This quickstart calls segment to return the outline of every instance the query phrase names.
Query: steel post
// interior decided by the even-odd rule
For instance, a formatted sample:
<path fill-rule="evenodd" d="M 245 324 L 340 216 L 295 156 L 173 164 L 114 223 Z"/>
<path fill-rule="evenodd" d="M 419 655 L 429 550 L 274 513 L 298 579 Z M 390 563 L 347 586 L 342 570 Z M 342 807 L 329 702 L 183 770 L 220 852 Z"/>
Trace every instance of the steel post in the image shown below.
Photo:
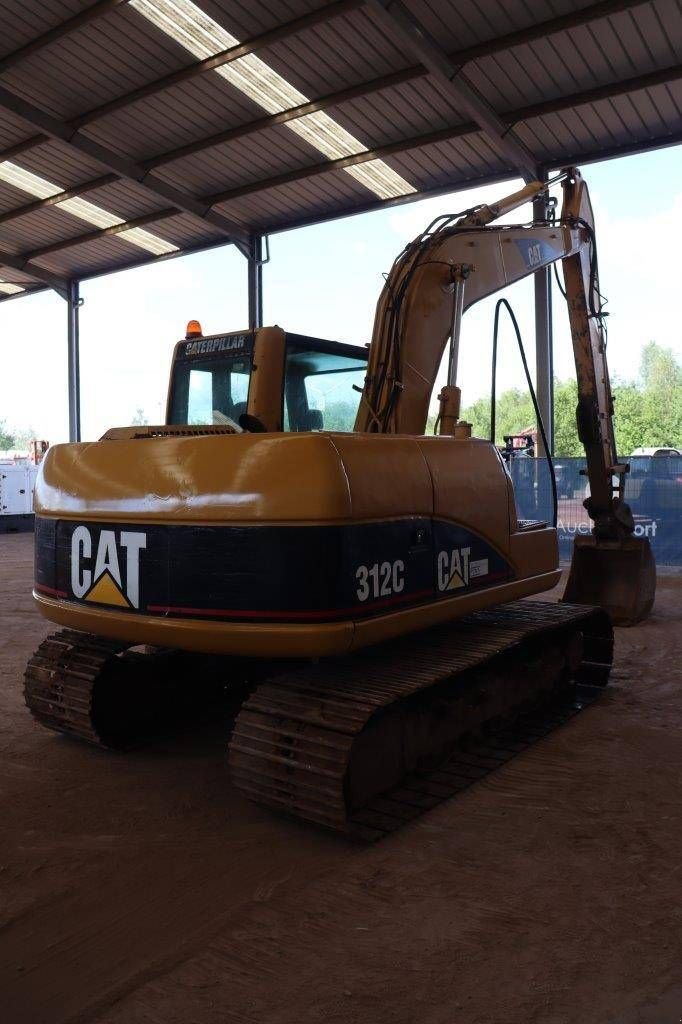
<path fill-rule="evenodd" d="M 536 390 L 538 403 L 551 455 L 554 450 L 554 414 L 553 359 L 552 305 L 551 282 L 551 266 L 547 266 L 536 272 L 534 276 L 536 363 Z M 541 194 L 534 202 L 534 221 L 540 221 L 546 219 L 548 207 L 546 194 Z M 543 458 L 547 455 L 538 428 L 537 455 Z"/>
<path fill-rule="evenodd" d="M 248 315 L 249 329 L 253 330 L 263 326 L 263 294 L 262 290 L 263 276 L 263 235 L 253 235 L 250 241 L 247 259 L 248 293 Z"/>
<path fill-rule="evenodd" d="M 68 364 L 69 439 L 72 443 L 81 441 L 80 400 L 79 330 L 79 310 L 82 303 L 79 293 L 79 281 L 70 281 L 68 286 L 67 297 Z"/>

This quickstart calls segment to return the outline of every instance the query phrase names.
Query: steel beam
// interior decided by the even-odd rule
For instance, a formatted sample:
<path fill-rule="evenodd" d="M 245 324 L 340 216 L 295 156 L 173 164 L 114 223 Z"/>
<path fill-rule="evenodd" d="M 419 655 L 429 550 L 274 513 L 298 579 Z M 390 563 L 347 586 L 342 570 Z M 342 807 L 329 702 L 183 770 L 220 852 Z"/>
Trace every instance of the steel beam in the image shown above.
<path fill-rule="evenodd" d="M 481 131 L 475 122 L 467 122 L 391 143 L 336 160 L 330 160 L 296 169 L 265 179 L 253 181 L 203 198 L 213 205 L 341 169 L 375 159 L 382 159 L 428 145 L 454 140 Z M 667 69 L 606 86 L 602 86 L 541 103 L 515 109 L 498 115 L 504 123 L 511 125 L 530 118 L 558 112 L 589 103 L 682 78 L 682 63 Z M 557 157 L 557 164 L 581 163 L 580 156 L 565 158 Z M 543 163 L 555 166 L 555 162 L 543 156 Z M 604 150 L 604 160 L 612 152 Z M 668 144 L 664 139 L 658 145 Z"/>
<path fill-rule="evenodd" d="M 330 93 L 294 107 L 240 124 L 200 140 L 164 152 L 139 162 L 147 170 L 157 169 L 181 158 L 199 153 L 219 145 L 258 133 L 318 111 L 325 110 L 383 89 L 395 87 L 427 73 L 421 67 L 406 69 Z M 506 114 L 501 112 L 498 116 L 507 124 L 513 123 L 510 119 L 525 120 L 553 113 L 579 103 L 595 102 L 640 89 L 668 83 L 682 76 L 682 63 L 646 74 L 596 87 L 561 98 L 543 101 Z M 49 205 L 82 193 L 77 186 L 60 196 L 50 197 L 26 206 L 0 213 L 0 223 L 23 215 L 23 211 L 30 212 L 42 205 Z M 48 136 L 36 136 L 0 151 L 0 160 L 11 159 L 37 144 L 47 140 Z M 83 184 L 82 191 L 88 191 L 117 180 L 117 175 L 109 175 Z"/>
<path fill-rule="evenodd" d="M 384 200 L 377 199 L 355 206 L 337 214 L 306 217 L 282 225 L 272 224 L 262 228 L 264 237 L 290 230 L 317 225 L 377 210 L 410 204 L 424 198 L 448 195 L 484 185 L 498 185 L 509 181 L 515 177 L 514 171 L 505 171 L 468 179 L 452 180 L 422 191 Z M 584 165 L 602 161 L 606 158 L 633 155 L 682 144 L 682 131 L 660 140 L 651 140 L 646 143 L 631 143 L 605 150 L 588 151 L 578 156 L 569 156 L 565 159 L 548 161 L 547 168 L 558 169 L 565 165 Z M 223 247 L 225 243 L 221 240 L 214 240 L 163 255 L 136 258 L 115 269 L 120 270 L 134 269 L 192 254 L 204 252 Z M 81 282 L 102 278 L 110 271 L 96 271 L 82 274 Z M 36 276 L 31 265 L 23 268 L 25 273 Z M 8 301 L 21 295 L 4 297 L 1 301 Z"/>
<path fill-rule="evenodd" d="M 351 12 L 364 5 L 365 0 L 337 0 L 302 16 L 277 26 L 223 51 L 173 72 L 86 112 L 69 122 L 73 127 L 82 127 L 150 96 L 230 63 L 314 26 Z"/>
<path fill-rule="evenodd" d="M 323 111 L 381 90 L 398 86 L 426 73 L 422 68 L 409 68 L 330 93 L 294 107 L 225 129 L 205 138 L 163 152 L 142 161 L 145 167 L 151 170 L 167 165 L 172 162 L 286 123 L 318 111 Z M 682 64 L 614 83 L 610 83 L 566 97 L 574 102 L 595 102 L 624 92 L 666 83 L 682 75 Z M 520 120 L 555 112 L 557 100 L 553 99 L 528 106 L 517 112 L 525 115 Z M 513 123 L 508 114 L 500 113 L 496 115 L 503 124 L 505 133 Z"/>
<path fill-rule="evenodd" d="M 28 262 L 39 259 L 47 255 L 103 238 L 138 228 L 143 228 L 178 215 L 177 209 L 171 208 L 144 215 L 129 221 L 77 235 L 22 253 L 22 258 Z"/>
<path fill-rule="evenodd" d="M 325 22 L 363 6 L 366 0 L 340 0 L 266 32 L 234 47 L 142 86 L 137 89 L 90 110 L 69 122 L 74 127 L 81 127 L 141 100 L 263 48 L 321 22 Z M 603 0 L 578 11 L 540 22 L 530 27 L 503 35 L 449 54 L 449 60 L 459 65 L 568 29 L 573 28 L 642 4 L 648 0 Z M 311 110 L 321 110 L 345 101 L 426 76 L 429 72 L 420 64 L 381 76 L 311 102 Z M 250 130 L 262 130 L 258 120 L 237 127 Z M 302 106 L 299 113 L 287 112 L 290 116 L 286 120 L 312 112 Z M 281 115 L 274 115 L 271 124 L 282 123 Z M 207 148 L 218 143 L 206 139 Z"/>
<path fill-rule="evenodd" d="M 53 196 L 35 200 L 20 207 L 10 209 L 0 213 L 0 224 L 8 222 L 50 206 L 58 204 L 68 199 L 82 196 L 94 190 L 119 180 L 116 174 L 107 174 L 61 191 Z"/>
<path fill-rule="evenodd" d="M 68 386 L 69 432 L 69 442 L 77 442 L 81 440 L 80 380 L 79 317 L 79 312 L 82 302 L 79 292 L 79 282 L 71 280 L 68 286 L 67 302 Z"/>
<path fill-rule="evenodd" d="M 80 127 L 150 96 L 261 49 L 310 27 L 348 13 L 364 5 L 365 0 L 341 0 L 265 32 L 236 46 L 158 79 L 84 113 L 70 122 L 75 127 Z M 449 59 L 458 65 L 516 46 L 641 5 L 649 0 L 603 0 L 583 9 L 538 23 L 534 25 L 449 54 Z M 391 86 L 396 75 L 403 81 L 423 77 L 429 72 L 421 65 L 414 65 L 396 73 L 387 74 L 364 84 L 366 92 L 356 92 L 358 96 Z M 354 89 L 363 88 L 361 84 Z"/>
<path fill-rule="evenodd" d="M 366 151 L 335 161 L 328 161 L 251 183 L 205 198 L 212 203 L 223 202 L 248 194 L 337 170 L 373 159 L 390 156 L 416 148 L 444 141 L 449 141 L 476 131 L 478 127 L 472 123 L 466 123 Z M 580 104 L 618 95 L 623 90 L 628 91 L 660 83 L 682 73 L 682 65 L 667 70 L 628 80 L 624 83 L 600 87 L 556 100 L 521 108 L 499 115 L 506 121 L 516 121 L 560 111 Z M 19 265 L 24 269 L 26 261 L 35 259 L 50 252 L 69 248 L 135 227 L 145 226 L 173 215 L 174 210 L 162 209 L 123 224 L 90 232 L 57 242 L 21 255 Z M 55 195 L 0 214 L 0 224 L 118 180 L 116 175 L 106 175 Z M 369 208 L 373 209 L 385 204 L 373 204 Z M 603 151 L 605 159 L 611 151 Z M 558 161 L 569 163 L 573 158 Z M 450 187 L 438 191 L 449 191 Z M 575 162 L 581 162 L 576 155 Z"/>
<path fill-rule="evenodd" d="M 600 0 L 600 1 L 556 17 L 551 18 L 459 50 L 449 54 L 451 60 L 458 65 L 518 46 L 524 45 L 557 33 L 586 25 L 593 21 L 608 17 L 636 7 L 644 6 L 650 0 Z"/>
<path fill-rule="evenodd" d="M 214 204 L 330 172 L 377 158 L 384 158 L 435 143 L 449 141 L 479 131 L 476 124 L 469 122 L 395 142 L 334 161 L 326 161 L 280 174 L 267 179 L 261 179 L 204 198 L 204 202 Z M 528 106 L 500 114 L 505 123 L 513 123 L 539 116 L 544 116 L 577 106 L 653 86 L 682 77 L 682 64 L 607 86 L 602 86 L 557 99 Z M 0 213 L 0 225 L 70 198 L 82 195 L 118 180 L 118 175 L 108 174 L 67 189 L 56 195 L 34 201 L 17 208 Z M 677 143 L 681 137 L 672 136 L 643 145 L 626 145 L 584 154 L 562 156 L 545 161 L 553 166 L 597 160 Z M 142 226 L 138 220 L 92 232 L 54 243 L 61 250 L 136 226 Z M 366 203 L 350 212 L 368 211 L 406 201 L 401 196 L 394 200 Z M 144 216 L 144 224 L 151 224 L 170 215 L 166 208 Z M 15 268 L 25 269 L 26 259 L 34 259 L 41 250 L 15 257 Z M 433 194 L 442 194 L 467 184 L 458 182 L 429 191 Z M 490 180 L 501 181 L 511 175 L 496 172 Z M 296 226 L 320 222 L 320 218 L 298 222 Z M 43 247 L 43 255 L 49 247 Z"/>
<path fill-rule="evenodd" d="M 150 173 L 140 164 L 123 156 L 83 134 L 73 131 L 70 126 L 0 85 L 0 106 L 18 116 L 47 135 L 62 142 L 102 164 L 119 177 L 139 184 L 179 209 L 206 221 L 224 233 L 229 241 L 233 241 L 245 250 L 248 245 L 248 235 L 241 226 L 214 212 L 203 202 Z"/>
<path fill-rule="evenodd" d="M 68 282 L 64 279 L 53 273 L 40 267 L 28 266 L 25 258 L 21 255 L 13 254 L 0 249 L 0 266 L 7 266 L 37 280 L 53 289 L 64 298 L 66 298 L 68 289 Z"/>
<path fill-rule="evenodd" d="M 281 224 L 271 223 L 262 225 L 262 230 L 269 236 L 280 233 L 344 219 L 379 210 L 408 205 L 426 198 L 441 197 L 465 192 L 470 189 L 490 185 L 499 185 L 513 180 L 516 176 L 515 171 L 506 170 L 491 174 L 447 180 L 433 187 L 388 199 L 375 199 L 364 202 L 337 213 L 307 216 Z M 552 170 L 558 170 L 565 166 L 585 166 L 615 157 L 631 156 L 682 145 L 682 130 L 664 138 L 649 140 L 645 143 L 629 143 L 603 150 L 593 150 L 548 160 L 546 166 Z"/>
<path fill-rule="evenodd" d="M 682 62 L 655 71 L 600 85 L 578 92 L 532 104 L 501 115 L 506 123 L 511 125 L 521 121 L 549 115 L 575 106 L 602 101 L 647 88 L 670 84 L 682 78 Z"/>
<path fill-rule="evenodd" d="M 381 159 L 424 146 L 446 141 L 477 132 L 479 127 L 471 122 L 461 125 L 442 129 L 392 143 L 335 160 L 329 160 L 289 171 L 264 179 L 255 180 L 236 187 L 203 197 L 212 206 L 248 195 L 343 169 L 376 159 Z"/>
<path fill-rule="evenodd" d="M 392 34 L 404 42 L 461 109 L 479 125 L 493 146 L 514 167 L 527 183 L 535 179 L 537 159 L 528 148 L 504 122 L 493 108 L 471 83 L 458 65 L 454 63 L 413 13 L 399 0 L 367 0 L 367 5 Z"/>
<path fill-rule="evenodd" d="M 251 239 L 249 254 L 247 258 L 248 316 L 249 329 L 253 330 L 263 326 L 263 235 L 255 234 Z"/>
<path fill-rule="evenodd" d="M 234 60 L 321 21 L 325 21 L 363 5 L 365 0 L 342 0 L 282 25 L 227 50 L 156 80 L 69 120 L 70 127 L 77 129 L 152 95 Z M 144 162 L 147 168 L 157 167 L 174 160 L 291 120 L 316 110 L 324 110 L 342 103 L 427 76 L 429 72 L 423 65 L 418 64 L 355 85 L 282 112 L 253 120 L 187 145 L 157 155 Z M 459 67 L 471 61 L 612 15 L 643 4 L 648 0 L 603 0 L 588 7 L 449 53 L 449 60 Z M 49 136 L 38 134 L 0 152 L 0 160 L 7 159 L 43 144 Z"/>
<path fill-rule="evenodd" d="M 549 452 L 545 449 L 538 423 L 537 442 L 536 448 L 538 456 L 544 458 L 553 454 L 554 446 L 553 340 L 551 279 L 552 267 L 548 266 L 537 271 L 534 275 L 535 337 L 536 349 L 536 392 L 539 409 L 547 439 Z M 549 210 L 546 194 L 542 194 L 533 201 L 533 218 L 536 222 L 546 220 Z M 544 172 L 539 180 L 547 180 Z"/>
<path fill-rule="evenodd" d="M 667 148 L 682 146 L 682 130 L 657 138 L 650 139 L 645 142 L 639 142 L 618 144 L 601 149 L 597 149 L 580 153 L 573 153 L 551 156 L 546 159 L 545 166 L 550 170 L 571 166 L 582 166 L 623 157 L 636 155 Z"/>
<path fill-rule="evenodd" d="M 316 25 L 328 21 L 364 6 L 365 0 L 334 0 L 336 1 L 291 21 L 277 26 L 223 51 L 164 76 L 85 112 L 69 120 L 68 125 L 76 130 L 151 96 L 212 70 L 216 69 Z M 24 152 L 48 142 L 48 136 L 38 134 L 10 148 L 16 153 Z M 8 159 L 10 150 L 0 154 L 0 159 Z M 119 4 L 129 0 L 118 0 Z"/>
<path fill-rule="evenodd" d="M 364 97 L 378 90 L 400 85 L 416 77 L 410 68 L 387 75 L 369 82 L 364 82 L 330 93 L 318 98 L 285 110 L 236 125 L 207 137 L 163 152 L 144 160 L 144 165 L 150 169 L 155 169 L 182 158 L 202 152 L 215 147 L 286 123 L 318 111 L 323 111 L 354 99 Z"/>
<path fill-rule="evenodd" d="M 130 1 L 128 0 L 99 0 L 94 4 L 32 40 L 16 50 L 0 58 L 0 74 L 53 43 L 82 27 L 105 15 L 114 9 Z"/>

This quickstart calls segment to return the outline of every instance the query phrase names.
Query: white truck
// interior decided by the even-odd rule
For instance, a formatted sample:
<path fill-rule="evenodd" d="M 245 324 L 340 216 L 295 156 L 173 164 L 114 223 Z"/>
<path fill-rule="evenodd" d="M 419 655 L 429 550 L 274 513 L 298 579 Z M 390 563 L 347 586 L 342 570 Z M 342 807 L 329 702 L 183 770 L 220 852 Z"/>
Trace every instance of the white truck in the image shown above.
<path fill-rule="evenodd" d="M 26 531 L 33 530 L 34 521 L 33 510 L 33 493 L 38 467 L 31 457 L 26 452 L 0 451 L 0 533 Z"/>

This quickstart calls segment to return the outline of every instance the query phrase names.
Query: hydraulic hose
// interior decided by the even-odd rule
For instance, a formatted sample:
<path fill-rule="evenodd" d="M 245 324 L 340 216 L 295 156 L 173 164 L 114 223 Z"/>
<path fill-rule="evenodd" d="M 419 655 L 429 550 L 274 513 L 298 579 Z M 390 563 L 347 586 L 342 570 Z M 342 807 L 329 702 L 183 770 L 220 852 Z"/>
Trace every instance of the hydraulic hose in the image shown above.
<path fill-rule="evenodd" d="M 558 516 L 558 499 L 554 463 L 550 451 L 544 424 L 540 411 L 528 366 L 520 330 L 513 309 L 506 298 L 501 298 L 496 302 L 494 321 L 492 363 L 490 432 L 491 443 L 495 444 L 496 420 L 496 380 L 497 354 L 500 312 L 502 307 L 506 308 L 513 325 L 529 390 L 548 463 L 552 493 L 553 512 L 552 525 L 556 528 Z"/>

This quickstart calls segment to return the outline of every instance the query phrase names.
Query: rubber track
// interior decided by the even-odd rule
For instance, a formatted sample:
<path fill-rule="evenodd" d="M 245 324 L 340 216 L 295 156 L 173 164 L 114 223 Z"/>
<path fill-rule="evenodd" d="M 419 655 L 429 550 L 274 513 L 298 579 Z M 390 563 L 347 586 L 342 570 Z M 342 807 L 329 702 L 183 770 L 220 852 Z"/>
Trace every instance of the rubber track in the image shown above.
<path fill-rule="evenodd" d="M 464 748 L 456 751 L 436 770 L 413 773 L 398 786 L 377 797 L 351 816 L 348 831 L 353 838 L 363 842 L 375 842 L 446 801 L 503 766 L 509 761 L 566 723 L 591 704 L 604 692 L 602 687 L 577 684 L 532 712 L 523 715 L 512 725 L 496 734 L 468 742 Z"/>
<path fill-rule="evenodd" d="M 29 661 L 25 673 L 24 697 L 27 706 L 36 720 L 45 727 L 77 737 L 99 747 L 107 746 L 96 729 L 93 719 L 93 692 L 96 679 L 102 674 L 110 660 L 129 647 L 128 643 L 64 629 L 44 640 Z"/>
<path fill-rule="evenodd" d="M 455 622 L 295 673 L 283 674 L 257 687 L 238 714 L 229 747 L 229 767 L 234 784 L 246 795 L 261 804 L 366 840 L 376 839 L 449 796 L 509 758 L 499 756 L 503 746 L 484 747 L 474 752 L 483 762 L 465 765 L 455 755 L 434 775 L 433 771 L 391 789 L 348 816 L 345 794 L 345 779 L 354 740 L 377 712 L 457 676 L 507 651 L 518 650 L 525 640 L 559 629 L 580 628 L 583 634 L 583 659 L 562 702 L 537 712 L 565 720 L 587 703 L 608 681 L 614 640 L 608 616 L 602 610 L 579 605 L 553 604 L 525 600 L 479 612 Z M 520 723 L 544 735 L 546 718 Z M 507 735 L 505 741 L 517 752 L 529 743 Z"/>

